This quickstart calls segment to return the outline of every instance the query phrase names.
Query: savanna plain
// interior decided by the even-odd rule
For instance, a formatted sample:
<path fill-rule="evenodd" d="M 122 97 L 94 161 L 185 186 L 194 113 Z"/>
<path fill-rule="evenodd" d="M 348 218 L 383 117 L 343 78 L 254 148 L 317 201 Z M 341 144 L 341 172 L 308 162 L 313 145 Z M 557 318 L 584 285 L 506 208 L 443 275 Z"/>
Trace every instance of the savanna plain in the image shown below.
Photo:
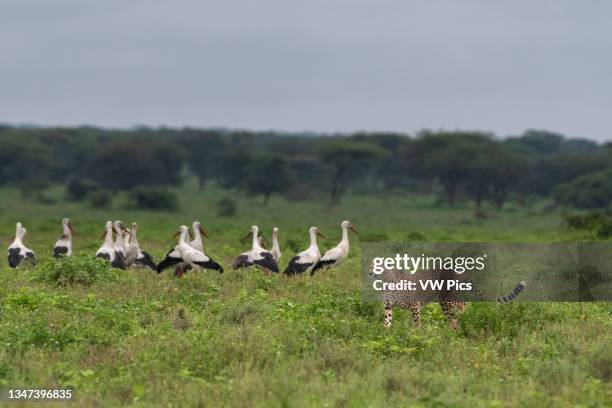
<path fill-rule="evenodd" d="M 78 406 L 347 406 L 498 407 L 517 406 L 548 407 L 603 407 L 612 405 L 612 306 L 608 303 L 472 303 L 461 316 L 458 330 L 449 329 L 437 303 L 426 306 L 420 327 L 414 327 L 408 313 L 396 309 L 393 327 L 383 328 L 383 305 L 362 300 L 360 245 L 365 242 L 419 240 L 449 242 L 566 242 L 599 240 L 593 234 L 568 230 L 562 225 L 559 211 L 538 200 L 523 207 L 511 202 L 502 211 L 485 207 L 486 217 L 474 218 L 471 205 L 436 206 L 433 196 L 388 195 L 377 197 L 352 194 L 332 209 L 323 201 L 290 202 L 273 196 L 268 203 L 211 186 L 201 190 L 189 182 L 180 192 L 180 211 L 168 213 L 129 209 L 118 198 L 110 209 L 93 209 L 84 204 L 64 201 L 60 187 L 50 192 L 55 199 L 43 204 L 22 198 L 18 190 L 0 190 L 0 242 L 7 247 L 19 220 L 27 227 L 26 244 L 37 252 L 40 262 L 36 268 L 10 269 L 4 259 L 0 267 L 0 388 L 73 388 Z M 200 220 L 210 236 L 204 243 L 206 252 L 225 267 L 223 275 L 212 271 L 192 272 L 177 280 L 169 270 L 161 274 L 148 270 L 114 271 L 93 259 L 107 218 L 139 223 L 139 244 L 159 261 L 175 243 L 171 238 L 178 226 Z M 281 269 L 296 251 L 307 247 L 307 227 L 317 225 L 328 238 L 319 242 L 322 251 L 335 245 L 340 237 L 339 223 L 348 218 L 361 234 L 351 237 L 351 254 L 341 266 L 317 275 L 287 278 L 279 274 L 268 276 L 257 270 L 231 271 L 231 260 L 250 245 L 242 239 L 252 224 L 258 224 L 269 240 L 272 227 L 280 227 Z M 71 217 L 77 233 L 74 238 L 75 259 L 58 264 L 50 258 L 62 217 Z M 236 215 L 222 217 L 216 214 L 219 197 L 229 197 L 237 202 Z"/>

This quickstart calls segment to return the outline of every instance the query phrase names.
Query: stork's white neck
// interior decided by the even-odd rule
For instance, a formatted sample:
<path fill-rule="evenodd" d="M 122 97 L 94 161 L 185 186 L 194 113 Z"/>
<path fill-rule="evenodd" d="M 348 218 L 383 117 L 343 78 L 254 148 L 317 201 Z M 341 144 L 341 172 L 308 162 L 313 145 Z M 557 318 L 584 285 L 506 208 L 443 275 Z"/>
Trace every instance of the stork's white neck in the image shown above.
<path fill-rule="evenodd" d="M 131 230 L 130 239 L 130 244 L 138 246 L 137 233 L 137 227 L 133 226 L 132 226 Z"/>
<path fill-rule="evenodd" d="M 113 227 L 112 225 L 108 225 L 106 228 L 105 243 L 107 245 L 111 245 L 112 247 L 113 241 Z"/>
<path fill-rule="evenodd" d="M 187 229 L 183 229 L 179 237 L 179 245 L 182 244 L 186 244 L 188 234 L 188 230 Z"/>
<path fill-rule="evenodd" d="M 280 250 L 278 240 L 278 231 L 274 230 L 273 229 L 272 238 L 272 250 L 278 251 Z"/>
<path fill-rule="evenodd" d="M 194 239 L 192 242 L 197 245 L 202 246 L 202 239 L 201 234 L 199 228 L 195 227 L 192 228 L 194 235 Z"/>
<path fill-rule="evenodd" d="M 310 247 L 318 247 L 317 244 L 316 231 L 311 231 L 309 232 L 310 238 Z"/>
<path fill-rule="evenodd" d="M 63 235 L 69 238 L 73 237 L 72 236 L 72 233 L 70 228 L 69 228 L 68 224 L 64 223 L 63 226 Z"/>
<path fill-rule="evenodd" d="M 342 226 L 342 238 L 340 243 L 348 247 L 349 246 L 348 229 L 346 226 Z"/>
<path fill-rule="evenodd" d="M 260 248 L 258 241 L 258 230 L 259 229 L 255 228 L 252 233 L 252 247 L 253 249 L 257 249 Z"/>
<path fill-rule="evenodd" d="M 124 239 L 122 231 L 120 227 L 116 227 L 115 229 L 116 235 L 115 245 L 123 246 L 125 242 Z"/>
<path fill-rule="evenodd" d="M 19 223 L 16 227 L 15 237 L 15 241 L 23 242 L 22 241 L 22 240 L 25 234 L 25 230 L 22 228 L 20 224 Z"/>

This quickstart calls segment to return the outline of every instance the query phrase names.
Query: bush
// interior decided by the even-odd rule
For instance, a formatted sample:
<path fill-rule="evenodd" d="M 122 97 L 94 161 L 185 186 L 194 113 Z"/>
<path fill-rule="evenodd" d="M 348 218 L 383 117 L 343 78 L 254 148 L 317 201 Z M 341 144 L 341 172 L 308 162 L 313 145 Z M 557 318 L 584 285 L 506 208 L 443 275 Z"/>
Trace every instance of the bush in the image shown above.
<path fill-rule="evenodd" d="M 612 170 L 605 170 L 580 176 L 569 182 L 558 185 L 553 191 L 556 201 L 562 204 L 569 205 L 579 208 L 608 208 L 612 200 Z"/>
<path fill-rule="evenodd" d="M 75 201 L 80 201 L 86 198 L 90 194 L 94 192 L 99 189 L 99 184 L 93 180 L 87 179 L 73 179 L 68 183 L 66 191 L 67 199 Z"/>
<path fill-rule="evenodd" d="M 382 232 L 371 232 L 369 233 L 362 233 L 360 236 L 360 241 L 365 242 L 382 242 L 387 241 L 389 240 L 388 235 Z"/>
<path fill-rule="evenodd" d="M 219 200 L 217 204 L 217 215 L 223 217 L 227 217 L 234 216 L 237 211 L 237 206 L 235 201 L 227 198 L 222 198 L 224 199 Z"/>
<path fill-rule="evenodd" d="M 612 216 L 596 211 L 592 211 L 584 215 L 578 215 L 562 214 L 563 224 L 572 229 L 577 230 L 583 230 L 596 232 L 597 236 L 604 239 L 612 237 Z"/>
<path fill-rule="evenodd" d="M 146 187 L 142 186 L 133 189 L 130 193 L 130 200 L 132 201 L 132 205 L 141 209 L 161 211 L 174 211 L 178 210 L 178 198 L 176 194 L 164 188 L 154 187 Z"/>
<path fill-rule="evenodd" d="M 71 286 L 76 285 L 89 286 L 98 281 L 111 281 L 117 278 L 117 273 L 110 265 L 107 261 L 93 257 L 87 254 L 76 254 L 72 256 L 60 258 L 51 258 L 41 264 L 33 273 L 32 280 L 56 284 L 59 286 Z"/>
<path fill-rule="evenodd" d="M 110 192 L 102 190 L 96 191 L 90 194 L 90 201 L 91 205 L 95 208 L 107 208 L 111 205 L 112 201 L 112 196 Z"/>

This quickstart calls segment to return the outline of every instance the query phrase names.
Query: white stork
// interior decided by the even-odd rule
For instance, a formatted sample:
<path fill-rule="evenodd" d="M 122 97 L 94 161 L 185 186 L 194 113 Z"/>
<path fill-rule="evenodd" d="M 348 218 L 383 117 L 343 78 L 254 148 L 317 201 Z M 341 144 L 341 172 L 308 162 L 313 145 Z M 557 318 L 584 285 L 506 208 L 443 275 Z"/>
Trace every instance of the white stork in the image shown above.
<path fill-rule="evenodd" d="M 126 249 L 124 233 L 126 231 L 123 225 L 122 221 L 116 220 L 113 225 L 113 228 L 116 234 L 115 239 L 113 246 L 115 253 L 115 259 L 111 266 L 121 269 L 126 269 L 126 265 L 125 261 L 126 255 Z"/>
<path fill-rule="evenodd" d="M 129 241 L 127 245 L 126 266 L 128 267 L 133 265 L 137 267 L 143 268 L 147 267 L 153 270 L 156 270 L 156 266 L 151 255 L 140 248 L 139 243 L 137 237 L 137 232 L 138 224 L 135 222 L 133 222 L 129 236 Z"/>
<path fill-rule="evenodd" d="M 189 243 L 193 248 L 203 253 L 204 253 L 202 236 L 208 237 L 207 233 L 203 228 L 199 221 L 194 221 L 192 224 L 192 229 L 193 239 Z M 186 262 L 178 263 L 175 269 L 175 276 L 181 277 L 184 273 L 192 269 L 192 266 Z"/>
<path fill-rule="evenodd" d="M 132 225 L 132 229 L 129 233 L 125 231 L 122 232 L 124 243 L 123 247 L 125 252 L 124 261 L 125 267 L 128 268 L 135 263 L 138 253 L 138 242 L 136 238 L 135 242 L 132 238 L 133 229 Z"/>
<path fill-rule="evenodd" d="M 103 236 L 105 241 L 96 253 L 96 257 L 104 259 L 110 262 L 114 266 L 116 259 L 116 255 L 114 247 L 113 238 L 113 221 L 107 221 L 105 227 L 105 232 Z"/>
<path fill-rule="evenodd" d="M 252 238 L 252 246 L 251 250 L 243 252 L 234 261 L 232 265 L 232 269 L 247 268 L 254 265 L 268 271 L 279 272 L 279 268 L 277 263 L 274 258 L 273 254 L 269 251 L 263 248 L 259 242 L 258 230 L 259 231 L 258 226 L 253 225 L 250 230 L 249 234 Z"/>
<path fill-rule="evenodd" d="M 20 222 L 16 222 L 16 230 L 15 237 L 11 244 L 9 245 L 7 255 L 8 259 L 8 263 L 11 268 L 15 268 L 24 260 L 30 262 L 34 265 L 36 264 L 36 256 L 33 250 L 26 247 L 23 242 L 23 239 L 27 231 Z"/>
<path fill-rule="evenodd" d="M 276 227 L 274 227 L 272 233 L 272 245 L 271 252 L 273 256 L 275 261 L 278 263 L 282 255 L 281 254 L 280 248 L 278 240 L 278 233 L 279 229 Z"/>
<path fill-rule="evenodd" d="M 343 261 L 349 254 L 349 246 L 348 231 L 349 229 L 357 234 L 359 234 L 349 221 L 346 220 L 341 223 L 342 235 L 340 243 L 333 248 L 325 252 L 325 253 L 320 259 L 312 270 L 310 275 L 312 275 L 319 269 L 326 269 L 337 265 Z"/>
<path fill-rule="evenodd" d="M 182 225 L 174 236 L 179 235 L 179 243 L 173 249 L 169 251 L 165 258 L 157 265 L 157 270 L 159 274 L 165 269 L 173 265 L 185 262 L 192 267 L 199 266 L 205 269 L 213 269 L 223 273 L 223 267 L 202 252 L 194 248 L 188 243 L 189 231 L 187 226 Z"/>
<path fill-rule="evenodd" d="M 189 243 L 193 248 L 203 253 L 203 243 L 202 236 L 209 237 L 207 233 L 203 228 L 199 221 L 194 221 L 192 225 L 192 229 L 194 238 Z"/>
<path fill-rule="evenodd" d="M 58 238 L 53 249 L 53 257 L 58 258 L 64 256 L 72 256 L 72 235 L 74 231 L 70 218 L 64 218 L 62 221 L 62 226 L 63 230 L 62 234 Z"/>
<path fill-rule="evenodd" d="M 289 275 L 294 275 L 303 273 L 312 270 L 321 257 L 320 251 L 317 245 L 316 237 L 320 236 L 324 238 L 317 227 L 313 226 L 309 228 L 310 242 L 310 246 L 305 250 L 299 253 L 291 259 L 287 267 L 284 271 L 284 274 Z"/>

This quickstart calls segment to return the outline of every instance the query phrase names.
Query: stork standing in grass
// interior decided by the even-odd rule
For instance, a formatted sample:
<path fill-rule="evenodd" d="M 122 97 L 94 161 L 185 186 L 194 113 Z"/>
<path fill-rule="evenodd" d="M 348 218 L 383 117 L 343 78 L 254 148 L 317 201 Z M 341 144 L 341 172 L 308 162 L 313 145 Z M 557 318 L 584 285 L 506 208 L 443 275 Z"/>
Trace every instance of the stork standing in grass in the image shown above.
<path fill-rule="evenodd" d="M 156 266 L 151 255 L 140 248 L 137 236 L 138 223 L 133 222 L 129 236 L 129 241 L 127 247 L 126 266 L 130 266 L 133 265 L 137 267 L 144 268 L 148 267 L 153 270 L 156 270 Z"/>
<path fill-rule="evenodd" d="M 110 262 L 112 266 L 116 266 L 117 262 L 115 248 L 114 249 L 113 234 L 114 227 L 112 221 L 107 221 L 105 227 L 105 232 L 103 236 L 105 241 L 96 253 L 96 257 L 106 260 Z"/>
<path fill-rule="evenodd" d="M 249 234 L 246 236 L 251 236 L 252 240 L 252 246 L 251 250 L 243 252 L 234 261 L 232 265 L 232 269 L 246 268 L 253 266 L 260 267 L 267 271 L 278 273 L 279 271 L 278 265 L 272 253 L 261 246 L 258 234 L 259 230 L 257 225 L 253 225 L 250 230 Z"/>
<path fill-rule="evenodd" d="M 194 221 L 192 225 L 193 239 L 189 244 L 195 249 L 201 252 L 204 252 L 203 245 L 203 241 L 202 236 L 209 237 L 207 233 L 204 229 L 199 221 Z"/>
<path fill-rule="evenodd" d="M 189 235 L 189 230 L 187 226 L 182 225 L 174 236 L 179 235 L 179 242 L 166 256 L 158 265 L 157 268 L 158 273 L 160 273 L 167 268 L 180 263 L 185 262 L 192 267 L 198 266 L 207 269 L 213 269 L 223 273 L 223 267 L 202 252 L 192 247 L 188 241 Z"/>
<path fill-rule="evenodd" d="M 16 228 L 15 237 L 11 244 L 9 245 L 7 255 L 8 259 L 8 263 L 11 268 L 15 268 L 24 260 L 36 265 L 36 256 L 33 250 L 26 247 L 23 242 L 24 237 L 27 231 L 20 222 L 16 222 Z"/>
<path fill-rule="evenodd" d="M 278 265 L 278 263 L 281 257 L 281 253 L 279 244 L 278 239 L 278 235 L 279 229 L 276 227 L 274 227 L 272 233 L 272 245 L 271 252 L 273 256 Z"/>
<path fill-rule="evenodd" d="M 53 257 L 58 258 L 64 256 L 68 257 L 72 255 L 72 235 L 74 231 L 70 218 L 64 218 L 62 221 L 62 226 L 63 230 L 62 234 L 58 238 L 53 249 Z"/>
<path fill-rule="evenodd" d="M 204 253 L 202 236 L 208 237 L 207 233 L 203 228 L 199 221 L 194 221 L 192 224 L 192 229 L 193 239 L 189 243 L 193 248 L 203 253 Z M 176 265 L 175 270 L 175 276 L 181 277 L 185 272 L 189 271 L 194 268 L 187 262 L 183 262 Z"/>
<path fill-rule="evenodd" d="M 350 247 L 349 246 L 348 229 L 358 234 L 356 230 L 349 221 L 346 220 L 341 223 L 342 237 L 340 243 L 333 248 L 325 252 L 325 253 L 317 263 L 311 272 L 312 276 L 317 270 L 321 269 L 325 270 L 339 264 L 348 256 Z"/>
<path fill-rule="evenodd" d="M 116 220 L 113 225 L 113 228 L 115 232 L 115 241 L 113 246 L 115 253 L 115 260 L 112 264 L 112 266 L 121 269 L 126 269 L 125 259 L 126 257 L 126 249 L 124 233 L 125 231 L 122 221 Z"/>
<path fill-rule="evenodd" d="M 324 238 L 317 227 L 314 226 L 309 228 L 310 245 L 307 249 L 299 253 L 291 259 L 287 267 L 284 271 L 284 274 L 289 276 L 311 271 L 317 263 L 321 257 L 320 251 L 317 244 L 317 236 Z"/>

